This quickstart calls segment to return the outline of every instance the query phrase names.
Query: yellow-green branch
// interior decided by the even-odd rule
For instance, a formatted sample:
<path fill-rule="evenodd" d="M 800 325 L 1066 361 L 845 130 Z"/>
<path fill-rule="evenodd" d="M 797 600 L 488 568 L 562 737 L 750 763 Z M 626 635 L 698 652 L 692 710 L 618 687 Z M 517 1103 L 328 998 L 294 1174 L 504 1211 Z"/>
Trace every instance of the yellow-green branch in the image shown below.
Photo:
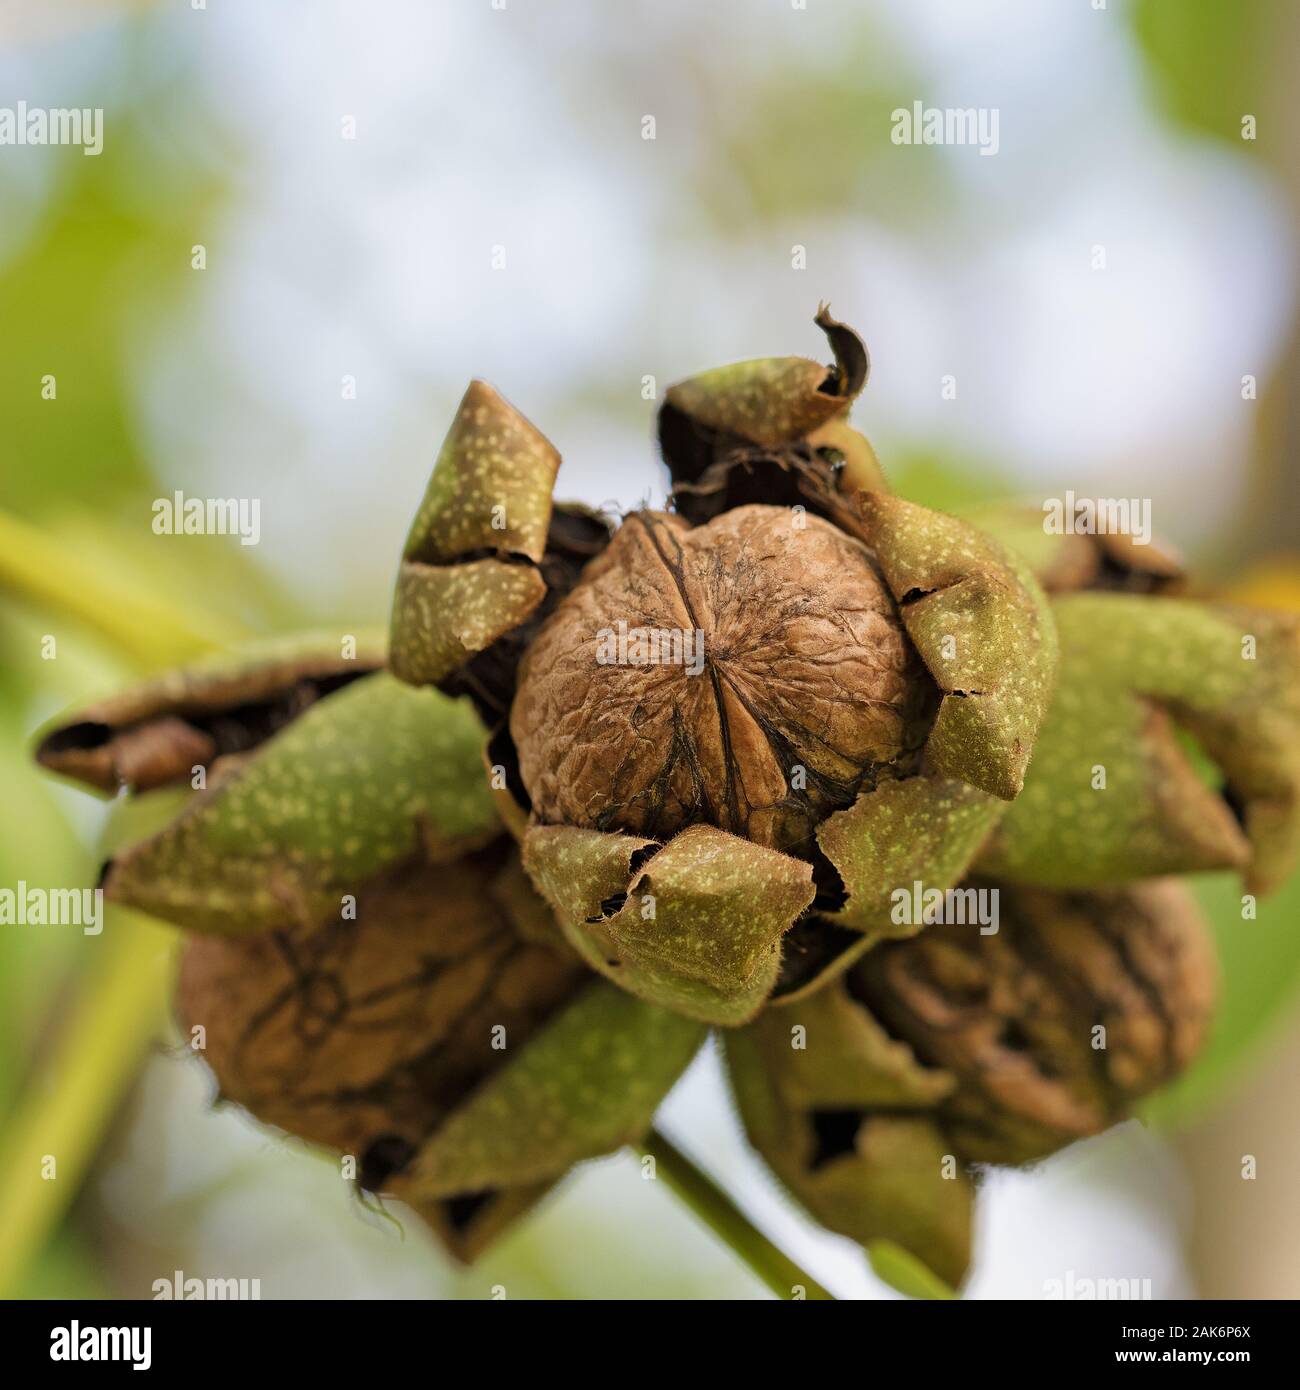
<path fill-rule="evenodd" d="M 103 933 L 89 947 L 101 957 L 83 978 L 74 1010 L 41 1070 L 29 1079 L 17 1111 L 6 1120 L 0 1152 L 0 1299 L 18 1295 L 29 1265 L 49 1239 L 78 1190 L 108 1124 L 136 1070 L 145 1047 L 161 1030 L 172 970 L 175 934 L 144 917 L 123 909 L 109 909 Z"/>
<path fill-rule="evenodd" d="M 79 622 L 111 643 L 125 657 L 143 669 L 183 661 L 235 639 L 239 635 L 205 614 L 198 623 L 146 588 L 103 575 L 95 566 L 42 530 L 0 510 L 0 588 L 46 612 Z"/>

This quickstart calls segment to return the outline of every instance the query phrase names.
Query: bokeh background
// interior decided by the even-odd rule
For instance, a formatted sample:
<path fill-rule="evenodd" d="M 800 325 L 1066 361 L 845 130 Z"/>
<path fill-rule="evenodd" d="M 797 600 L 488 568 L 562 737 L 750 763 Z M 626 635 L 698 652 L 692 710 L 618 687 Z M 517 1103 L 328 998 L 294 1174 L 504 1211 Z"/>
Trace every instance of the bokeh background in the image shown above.
<path fill-rule="evenodd" d="M 34 773 L 31 733 L 65 705 L 135 676 L 168 626 L 162 609 L 134 650 L 119 632 L 156 602 L 222 640 L 318 622 L 350 626 L 384 619 L 398 552 L 442 434 L 470 375 L 490 379 L 561 448 L 561 494 L 626 508 L 664 495 L 643 386 L 755 354 L 825 353 L 811 317 L 821 298 L 866 335 L 874 371 L 856 414 L 901 492 L 940 508 L 1011 496 L 1150 496 L 1156 529 L 1226 589 L 1260 602 L 1300 606 L 1296 203 L 1300 200 L 1300 6 L 1284 0 L 692 0 L 176 1 L 130 4 L 9 0 L 0 5 L 0 105 L 103 107 L 105 151 L 0 146 L 0 883 L 93 884 L 107 808 Z M 58 928 L 0 927 L 0 1288 L 5 1295 L 143 1297 L 163 1274 L 260 1278 L 263 1297 L 483 1297 L 499 1283 L 514 1297 L 761 1297 L 760 1285 L 626 1156 L 587 1166 L 471 1273 L 446 1264 L 416 1224 L 360 1208 L 329 1161 L 212 1103 L 211 1079 L 166 1030 L 164 938 L 123 917 L 96 939 Z M 1199 881 L 1225 959 L 1225 1002 L 1210 1050 L 1187 1081 L 1136 1122 L 986 1189 L 969 1297 L 1041 1297 L 1050 1278 L 1149 1278 L 1154 1296 L 1300 1297 L 1300 1122 L 1292 1083 L 1300 1058 L 1300 886 L 1293 884 L 1246 923 L 1231 880 Z M 841 1296 L 890 1298 L 849 1243 L 812 1230 L 747 1156 L 711 1054 L 704 1054 L 669 1099 L 661 1122 L 770 1232 Z M 261 499 L 262 542 L 154 536 L 151 503 L 174 492 Z M 891 144 L 890 111 L 913 103 L 998 108 L 1000 152 Z M 22 1167 L 26 1143 L 50 1124 L 67 1159 L 53 1184 Z M 80 595 L 80 619 L 49 592 L 42 572 Z"/>

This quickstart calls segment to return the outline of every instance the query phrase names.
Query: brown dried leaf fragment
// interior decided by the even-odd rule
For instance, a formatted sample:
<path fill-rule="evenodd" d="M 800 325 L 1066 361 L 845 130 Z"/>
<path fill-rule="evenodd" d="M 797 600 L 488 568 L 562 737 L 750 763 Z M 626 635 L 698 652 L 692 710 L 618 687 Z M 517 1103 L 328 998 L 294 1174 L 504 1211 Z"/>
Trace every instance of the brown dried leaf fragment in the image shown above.
<path fill-rule="evenodd" d="M 191 781 L 196 766 L 211 771 L 218 759 L 252 751 L 319 700 L 380 668 L 385 660 L 381 640 L 363 634 L 353 657 L 343 657 L 341 635 L 312 634 L 301 637 L 251 645 L 237 653 L 197 662 L 82 709 L 71 719 L 64 717 L 43 732 L 36 747 L 36 761 L 50 770 L 112 795 L 124 787 L 136 793 Z"/>

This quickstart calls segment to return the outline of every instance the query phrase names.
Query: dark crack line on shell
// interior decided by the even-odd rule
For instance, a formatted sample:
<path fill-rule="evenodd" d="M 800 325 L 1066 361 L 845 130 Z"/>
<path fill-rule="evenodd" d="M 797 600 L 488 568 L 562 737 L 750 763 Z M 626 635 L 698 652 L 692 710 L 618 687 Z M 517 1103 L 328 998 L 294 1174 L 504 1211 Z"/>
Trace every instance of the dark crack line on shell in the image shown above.
<path fill-rule="evenodd" d="M 787 794 L 768 807 L 755 807 L 754 810 L 785 808 L 797 811 L 814 823 L 821 819 L 820 808 L 816 807 L 809 788 L 797 789 L 790 786 L 790 771 L 795 766 L 803 767 L 811 788 L 829 803 L 827 814 L 851 805 L 863 789 L 875 790 L 881 769 L 891 765 L 892 760 L 873 760 L 861 766 L 852 778 L 836 779 L 809 766 L 794 742 L 785 735 L 774 722 L 755 707 L 725 669 L 719 673 L 765 739 L 786 782 Z M 847 763 L 853 760 L 804 725 L 795 725 L 794 734 L 814 746 L 818 744 Z M 813 836 L 810 828 L 805 841 Z"/>
<path fill-rule="evenodd" d="M 1081 894 L 1084 904 L 1083 908 L 1099 935 L 1109 944 L 1119 957 L 1125 969 L 1127 978 L 1136 985 L 1161 1024 L 1162 1060 L 1161 1082 L 1177 1074 L 1179 1067 L 1174 1051 L 1176 1024 L 1158 984 L 1150 980 L 1138 967 L 1123 931 L 1106 918 L 1097 899 Z"/>
<path fill-rule="evenodd" d="M 306 954 L 312 964 L 305 965 L 288 933 L 280 931 L 270 934 L 292 977 L 288 984 L 249 1019 L 234 1049 L 234 1066 L 241 1071 L 247 1050 L 283 1009 L 298 1003 L 299 1008 L 290 1025 L 305 1049 L 319 1048 L 332 1031 L 353 1034 L 395 1026 L 397 1019 L 376 1020 L 371 1023 L 350 1022 L 346 1015 L 369 1002 L 363 998 L 350 998 L 340 986 L 338 1012 L 322 1031 L 310 1032 L 303 1025 L 312 1012 L 303 1005 L 310 995 L 309 980 L 324 973 L 321 963 L 333 947 L 352 945 L 353 930 L 343 931 L 343 923 L 330 923 L 327 929 L 314 933 Z M 503 938 L 509 948 L 509 929 L 499 928 L 453 957 L 444 958 L 438 968 L 430 973 L 427 966 L 389 989 L 423 989 L 446 972 L 478 953 L 499 950 Z M 309 1072 L 314 1058 L 305 1054 L 295 1073 L 299 1079 Z M 490 969 L 485 976 L 485 988 L 490 988 L 495 974 Z M 463 1015 L 458 1015 L 447 1027 L 451 1032 Z M 344 962 L 351 955 L 350 948 L 343 951 Z M 290 1080 L 288 1087 L 296 1092 L 296 1084 Z"/>
<path fill-rule="evenodd" d="M 447 1103 L 439 1106 L 428 1087 L 419 1082 L 422 1071 L 434 1063 L 460 1028 L 490 997 L 497 980 L 517 954 L 527 948 L 524 942 L 508 942 L 495 970 L 489 970 L 475 994 L 447 1020 L 442 1036 L 423 1052 L 402 1061 L 391 1071 L 365 1084 L 306 1090 L 292 1083 L 278 1082 L 282 1088 L 254 1100 L 280 1102 L 287 1091 L 296 1106 L 325 1106 L 340 1109 L 369 1104 L 388 1109 L 406 1094 L 416 1095 L 429 1103 L 432 1113 L 427 1128 L 430 1132 L 450 1110 L 463 1103 L 487 1080 L 504 1059 L 504 1053 L 495 1065 Z M 303 1060 L 309 1065 L 312 1059 L 308 1057 Z"/>
<path fill-rule="evenodd" d="M 595 819 L 595 829 L 617 830 L 624 811 L 632 804 L 645 809 L 642 826 L 649 839 L 670 833 L 675 820 L 667 804 L 676 773 L 683 765 L 687 770 L 691 783 L 687 810 L 689 819 L 703 819 L 713 822 L 716 812 L 699 759 L 696 742 L 683 720 L 680 709 L 675 706 L 671 710 L 672 730 L 667 753 L 651 783 L 628 802 L 614 802 L 604 808 Z M 614 775 L 616 784 L 636 763 L 636 752 L 628 752 Z"/>
<path fill-rule="evenodd" d="M 737 781 L 738 770 L 733 750 L 732 732 L 715 661 L 706 648 L 704 658 L 718 719 L 723 748 L 723 765 L 725 770 L 728 828 L 738 834 L 741 829 Z M 660 531 L 666 528 L 654 526 L 641 512 L 633 515 L 642 527 L 674 584 L 685 608 L 693 631 L 703 631 L 686 584 L 682 548 L 675 536 L 669 536 L 676 552 L 676 560 L 669 558 L 660 540 Z M 694 739 L 687 733 L 684 737 L 692 744 L 692 766 L 698 771 L 698 758 L 694 756 Z M 698 790 L 703 791 L 704 785 L 702 777 Z M 674 720 L 678 716 L 674 708 Z"/>
<path fill-rule="evenodd" d="M 1028 916 L 1022 917 L 1013 909 L 1008 920 L 1009 938 L 1016 956 L 1030 965 L 1053 984 L 1055 988 L 1083 1018 L 1092 1020 L 1093 1026 L 1106 1026 L 1106 1003 L 1088 981 L 1050 951 L 1042 940 L 1032 920 Z M 1108 1107 L 1113 1107 L 1119 1098 L 1105 1051 L 1088 1046 L 1086 1050 L 1090 1071 Z"/>

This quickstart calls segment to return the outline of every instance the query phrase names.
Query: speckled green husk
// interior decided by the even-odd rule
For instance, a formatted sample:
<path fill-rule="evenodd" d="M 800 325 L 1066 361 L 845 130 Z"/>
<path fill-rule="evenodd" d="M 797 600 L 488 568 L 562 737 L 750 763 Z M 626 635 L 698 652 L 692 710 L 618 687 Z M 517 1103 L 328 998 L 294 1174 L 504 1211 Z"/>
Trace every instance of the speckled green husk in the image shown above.
<path fill-rule="evenodd" d="M 155 836 L 120 851 L 107 867 L 103 881 L 106 895 L 192 930 L 237 934 L 315 920 L 384 869 L 416 854 L 445 863 L 497 834 L 497 822 L 480 767 L 481 728 L 467 704 L 405 686 L 383 672 L 362 679 L 324 699 L 258 749 L 225 769 L 207 790 L 195 794 L 177 819 Z"/>
<path fill-rule="evenodd" d="M 595 982 L 535 1037 L 512 1062 L 469 1098 L 419 1153 L 401 1188 L 418 1199 L 554 1179 L 578 1161 L 614 1150 L 645 1135 L 658 1104 L 697 1051 L 706 1031 L 702 1026 L 638 1000 L 602 982 Z"/>
<path fill-rule="evenodd" d="M 438 681 L 527 618 L 545 596 L 546 585 L 536 566 L 544 557 L 559 455 L 543 435 L 488 385 L 472 381 L 444 443 L 404 549 L 392 615 L 391 668 L 401 679 L 417 685 Z"/>
<path fill-rule="evenodd" d="M 1025 790 L 1000 823 L 977 863 L 978 870 L 1016 881 L 1058 887 L 1091 887 L 1157 875 L 1235 867 L 1255 891 L 1269 891 L 1284 878 L 1295 860 L 1300 764 L 1300 626 L 1292 616 L 1114 593 L 1063 594 L 1054 604 L 1063 657 L 1058 693 L 1043 729 Z M 1197 767 L 1184 736 L 1199 742 L 1241 810 L 1241 820 Z"/>
<path fill-rule="evenodd" d="M 905 1046 L 892 1042 L 864 1010 L 852 1003 L 838 984 L 791 1008 L 770 1010 L 746 1029 L 726 1034 L 726 1053 L 730 1079 L 748 1137 L 787 1188 L 821 1223 L 869 1248 L 877 1241 L 889 1241 L 912 1253 L 951 1286 L 963 1280 L 969 1260 L 972 1188 L 930 1111 L 955 1085 L 951 1076 L 923 1069 Z M 845 1117 L 851 1141 L 828 1157 L 821 1153 L 817 1116 Z"/>

